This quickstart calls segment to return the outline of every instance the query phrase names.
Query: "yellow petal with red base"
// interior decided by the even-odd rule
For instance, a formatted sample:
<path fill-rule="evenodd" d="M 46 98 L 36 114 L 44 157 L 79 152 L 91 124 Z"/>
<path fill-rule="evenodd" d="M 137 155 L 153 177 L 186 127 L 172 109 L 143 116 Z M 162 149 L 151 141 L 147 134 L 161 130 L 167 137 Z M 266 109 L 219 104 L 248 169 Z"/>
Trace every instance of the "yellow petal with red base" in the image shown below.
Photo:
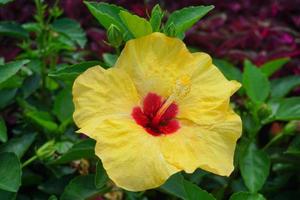
<path fill-rule="evenodd" d="M 234 169 L 233 162 L 233 156 L 234 154 L 236 141 L 240 137 L 242 129 L 240 117 L 231 111 L 226 113 L 222 122 L 216 123 L 210 126 L 200 126 L 190 121 L 184 120 L 181 121 L 181 129 L 175 134 L 169 135 L 165 137 L 161 137 L 160 143 L 164 156 L 168 162 L 175 166 L 175 167 L 190 173 L 194 172 L 197 168 L 201 168 L 212 173 L 224 176 L 229 176 Z"/>
<path fill-rule="evenodd" d="M 104 120 L 112 118 L 130 118 L 132 107 L 139 103 L 139 97 L 132 81 L 128 74 L 122 70 L 113 68 L 106 70 L 99 66 L 95 66 L 87 70 L 76 79 L 73 85 L 73 99 L 75 110 L 73 117 L 76 124 L 80 129 L 79 132 L 86 134 L 93 138 L 93 134 L 99 134 L 93 130 Z"/>
<path fill-rule="evenodd" d="M 168 37 L 161 33 L 154 33 L 147 36 L 128 41 L 114 67 L 107 70 L 97 67 L 90 68 L 76 79 L 73 88 L 73 95 L 75 107 L 74 120 L 81 132 L 95 139 L 97 143 L 95 153 L 101 160 L 110 178 L 120 187 L 133 191 L 140 191 L 157 187 L 164 183 L 170 175 L 182 170 L 192 173 L 197 167 L 216 174 L 229 176 L 233 169 L 233 159 L 236 142 L 241 134 L 241 118 L 233 112 L 229 104 L 231 95 L 241 86 L 237 81 L 228 81 L 218 69 L 212 63 L 210 56 L 204 53 L 190 53 L 183 42 L 178 39 Z"/>

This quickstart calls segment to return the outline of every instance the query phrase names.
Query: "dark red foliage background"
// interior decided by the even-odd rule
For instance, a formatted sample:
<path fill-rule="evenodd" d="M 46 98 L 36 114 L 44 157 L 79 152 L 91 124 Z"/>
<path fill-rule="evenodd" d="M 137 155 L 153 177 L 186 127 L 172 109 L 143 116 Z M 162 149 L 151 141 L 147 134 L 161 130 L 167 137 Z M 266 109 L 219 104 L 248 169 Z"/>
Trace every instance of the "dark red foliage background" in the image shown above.
<path fill-rule="evenodd" d="M 120 5 L 128 9 L 141 16 L 147 16 L 152 7 L 157 3 L 170 12 L 183 7 L 193 5 L 215 5 L 215 9 L 195 26 L 186 35 L 185 42 L 189 45 L 209 53 L 215 57 L 227 59 L 239 66 L 246 57 L 258 65 L 260 65 L 268 60 L 281 57 L 289 57 L 293 58 L 289 64 L 281 71 L 281 75 L 294 74 L 300 74 L 300 0 L 242 0 L 238 1 L 230 0 L 223 1 L 217 0 L 197 0 L 175 1 L 171 0 L 157 1 L 152 0 L 148 1 L 123 0 L 108 2 Z M 92 56 L 99 59 L 103 53 L 112 50 L 102 41 L 106 39 L 104 31 L 90 14 L 81 0 L 61 0 L 60 4 L 64 11 L 64 15 L 80 22 L 87 34 L 89 43 L 86 48 L 93 52 Z M 24 0 L 18 0 L 5 6 L 0 9 L 0 16 L 1 20 L 16 20 L 20 22 L 27 22 L 33 20 L 33 14 L 35 9 L 32 1 Z M 1 39 L 0 54 L 5 56 L 6 60 L 12 60 L 19 50 L 13 45 L 11 40 L 5 40 Z M 48 1 L 50 5 L 54 1 Z"/>

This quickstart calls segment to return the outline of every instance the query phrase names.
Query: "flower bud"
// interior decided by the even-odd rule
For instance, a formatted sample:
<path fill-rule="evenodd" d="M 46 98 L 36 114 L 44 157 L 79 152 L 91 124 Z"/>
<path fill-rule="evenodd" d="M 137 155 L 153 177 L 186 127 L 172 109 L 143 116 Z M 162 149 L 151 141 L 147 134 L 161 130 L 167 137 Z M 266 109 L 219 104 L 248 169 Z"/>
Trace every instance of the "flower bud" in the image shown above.
<path fill-rule="evenodd" d="M 36 152 L 36 155 L 40 158 L 38 159 L 44 160 L 50 157 L 51 156 L 52 156 L 55 151 L 55 144 L 54 140 L 52 140 L 48 142 L 41 146 Z"/>
<path fill-rule="evenodd" d="M 292 121 L 288 122 L 285 126 L 283 130 L 283 133 L 287 135 L 293 135 L 295 132 L 300 131 L 300 121 Z"/>
<path fill-rule="evenodd" d="M 164 15 L 164 14 L 159 5 L 160 4 L 158 4 L 154 6 L 151 13 L 150 24 L 151 22 L 153 32 L 156 32 L 160 30 L 161 21 Z"/>
<path fill-rule="evenodd" d="M 53 7 L 53 8 L 49 10 L 51 16 L 55 17 L 56 18 L 62 15 L 63 14 L 63 10 L 61 9 L 57 6 Z"/>
<path fill-rule="evenodd" d="M 174 24 L 175 23 L 172 23 L 170 24 L 166 27 L 165 32 L 168 36 L 172 37 L 176 37 L 176 28 Z"/>
<path fill-rule="evenodd" d="M 262 120 L 268 118 L 272 113 L 272 111 L 270 107 L 266 104 L 262 104 L 260 108 L 259 108 L 257 113 L 259 118 Z"/>
<path fill-rule="evenodd" d="M 123 41 L 123 37 L 121 32 L 119 28 L 116 26 L 112 24 L 112 26 L 111 24 L 109 28 L 108 27 L 107 34 L 108 40 L 111 45 L 116 48 L 120 47 Z"/>

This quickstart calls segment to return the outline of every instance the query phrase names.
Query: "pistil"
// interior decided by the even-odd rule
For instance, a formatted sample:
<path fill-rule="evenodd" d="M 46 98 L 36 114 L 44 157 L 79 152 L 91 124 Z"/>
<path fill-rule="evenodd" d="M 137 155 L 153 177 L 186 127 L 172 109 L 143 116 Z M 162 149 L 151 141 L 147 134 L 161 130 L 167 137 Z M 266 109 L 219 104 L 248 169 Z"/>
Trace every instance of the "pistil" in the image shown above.
<path fill-rule="evenodd" d="M 189 92 L 191 87 L 190 78 L 188 75 L 185 75 L 177 79 L 175 87 L 174 86 L 173 91 L 172 93 L 162 105 L 155 115 L 152 120 L 152 124 L 154 125 L 158 125 L 160 123 L 161 119 L 161 118 L 169 107 L 170 107 L 171 104 L 185 97 Z"/>

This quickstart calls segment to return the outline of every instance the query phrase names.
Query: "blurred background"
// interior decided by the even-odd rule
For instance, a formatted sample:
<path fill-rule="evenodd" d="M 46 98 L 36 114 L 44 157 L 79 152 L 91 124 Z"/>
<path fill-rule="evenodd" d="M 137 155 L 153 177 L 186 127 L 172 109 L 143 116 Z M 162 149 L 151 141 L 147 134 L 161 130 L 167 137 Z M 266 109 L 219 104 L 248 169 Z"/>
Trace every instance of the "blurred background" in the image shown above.
<path fill-rule="evenodd" d="M 140 16 L 146 17 L 154 5 L 159 3 L 161 7 L 169 12 L 186 6 L 197 5 L 214 5 L 215 9 L 211 12 L 187 33 L 185 41 L 188 45 L 197 49 L 208 53 L 217 58 L 226 59 L 240 67 L 243 60 L 247 58 L 254 62 L 258 66 L 269 60 L 284 57 L 289 57 L 294 58 L 280 71 L 273 76 L 278 76 L 290 74 L 300 74 L 300 0 L 241 0 L 237 1 L 229 0 L 224 1 L 212 0 L 190 0 L 178 1 L 168 0 L 160 1 L 148 0 L 144 1 L 128 0 L 122 0 L 118 1 L 107 1 L 124 7 Z M 86 59 L 100 59 L 103 53 L 113 51 L 104 41 L 106 41 L 105 31 L 96 21 L 88 11 L 82 0 L 61 0 L 59 3 L 64 12 L 63 16 L 75 19 L 81 24 L 87 35 L 88 42 L 85 48 L 87 51 Z M 34 2 L 26 0 L 17 0 L 13 2 L 5 5 L 0 8 L 0 20 L 14 20 L 21 23 L 33 21 L 33 14 L 35 10 Z M 20 51 L 14 39 L 6 38 L 1 38 L 0 54 L 8 61 L 12 60 Z M 50 5 L 55 1 L 45 1 Z"/>
<path fill-rule="evenodd" d="M 96 200 L 117 200 L 124 199 L 129 200 L 162 199 L 173 200 L 177 198 L 159 189 L 138 193 L 129 192 L 116 187 L 107 177 L 100 161 L 94 155 L 94 141 L 74 132 L 77 130 L 72 120 L 73 107 L 71 90 L 74 79 L 87 68 L 98 64 L 104 67 L 112 67 L 117 57 L 116 52 L 107 42 L 106 31 L 90 13 L 82 0 L 0 0 L 0 79 L 0 134 L 0 200 L 57 200 L 56 196 L 64 200 L 78 200 L 71 195 L 81 193 L 86 198 Z M 213 194 L 219 200 L 227 199 L 241 191 L 249 191 L 246 186 L 253 178 L 258 180 L 257 192 L 261 194 L 246 193 L 263 199 L 262 195 L 271 200 L 298 200 L 300 193 L 299 157 L 300 153 L 300 95 L 300 0 L 186 0 L 178 1 L 168 0 L 160 1 L 148 0 L 142 1 L 128 0 L 101 1 L 121 6 L 142 17 L 148 18 L 153 7 L 158 3 L 166 13 L 164 20 L 175 10 L 194 5 L 215 5 L 214 9 L 187 32 L 184 40 L 191 51 L 202 51 L 208 53 L 214 58 L 214 62 L 229 80 L 239 80 L 243 85 L 239 92 L 232 97 L 232 105 L 243 120 L 243 136 L 238 143 L 235 163 L 236 169 L 229 179 L 199 170 L 192 175 L 184 174 L 184 178 Z M 2 156 L 18 157 L 16 165 L 23 175 L 19 174 L 19 180 L 14 191 L 3 189 L 1 183 L 14 166 Z M 254 173 L 249 173 L 249 154 L 253 162 L 262 161 L 252 165 Z M 11 173 L 11 180 L 17 179 L 15 174 Z M 245 59 L 252 61 L 254 65 Z"/>

